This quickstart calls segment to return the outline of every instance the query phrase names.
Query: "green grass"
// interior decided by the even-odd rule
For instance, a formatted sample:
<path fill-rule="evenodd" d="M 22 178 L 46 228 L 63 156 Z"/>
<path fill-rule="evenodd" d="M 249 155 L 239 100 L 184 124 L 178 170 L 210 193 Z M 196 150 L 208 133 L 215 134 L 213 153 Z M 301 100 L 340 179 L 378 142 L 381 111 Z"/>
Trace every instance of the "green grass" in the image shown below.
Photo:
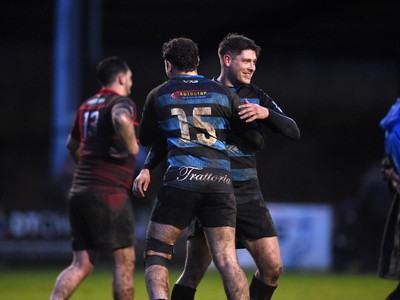
<path fill-rule="evenodd" d="M 380 279 L 374 274 L 343 274 L 321 273 L 289 272 L 283 272 L 279 282 L 279 286 L 274 295 L 273 300 L 375 300 L 384 299 L 391 290 L 396 286 L 397 282 Z M 41 300 L 49 298 L 55 279 L 61 269 L 45 269 L 41 268 L 24 270 L 7 268 L 0 271 L 0 299 L 9 300 Z M 78 300 L 94 299 L 99 300 L 111 299 L 111 268 L 97 268 L 94 273 L 83 282 L 71 299 Z M 209 270 L 206 276 L 201 283 L 196 294 L 196 300 L 220 300 L 225 298 L 219 275 L 214 270 Z M 135 276 L 136 285 L 135 300 L 148 299 L 144 283 L 143 270 L 138 270 Z M 179 271 L 171 271 L 171 283 L 175 281 L 179 275 Z M 249 270 L 247 274 L 250 280 L 253 271 Z"/>

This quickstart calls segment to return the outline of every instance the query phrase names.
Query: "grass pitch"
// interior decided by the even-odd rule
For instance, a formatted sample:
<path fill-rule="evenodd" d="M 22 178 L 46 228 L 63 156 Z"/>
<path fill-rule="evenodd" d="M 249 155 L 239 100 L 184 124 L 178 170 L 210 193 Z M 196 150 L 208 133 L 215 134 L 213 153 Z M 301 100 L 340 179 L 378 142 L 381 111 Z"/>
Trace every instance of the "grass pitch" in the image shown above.
<path fill-rule="evenodd" d="M 288 271 L 282 274 L 279 282 L 279 286 L 274 295 L 273 300 L 384 300 L 388 293 L 395 288 L 397 282 L 380 279 L 374 274 L 344 274 L 292 272 Z M 9 300 L 41 300 L 49 298 L 54 282 L 61 268 L 52 268 L 46 269 L 42 267 L 34 269 L 16 269 L 8 268 L 0 270 L 0 299 Z M 95 269 L 93 274 L 84 281 L 71 298 L 71 300 L 85 300 L 89 299 L 106 300 L 112 299 L 111 284 L 112 277 L 110 268 L 103 267 Z M 196 295 L 196 300 L 217 300 L 226 299 L 220 278 L 217 272 L 210 269 L 198 288 Z M 147 294 L 144 282 L 144 275 L 143 270 L 138 270 L 135 275 L 135 300 L 147 299 Z M 180 270 L 170 270 L 171 287 L 179 275 Z M 249 281 L 252 276 L 253 270 L 247 270 Z"/>

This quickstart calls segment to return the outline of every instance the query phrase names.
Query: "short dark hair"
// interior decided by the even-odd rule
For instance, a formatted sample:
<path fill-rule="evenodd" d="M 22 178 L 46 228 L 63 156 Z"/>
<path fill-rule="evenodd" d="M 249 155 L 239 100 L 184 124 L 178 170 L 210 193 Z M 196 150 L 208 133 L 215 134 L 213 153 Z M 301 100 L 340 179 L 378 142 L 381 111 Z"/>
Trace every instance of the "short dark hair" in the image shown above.
<path fill-rule="evenodd" d="M 128 72 L 129 68 L 128 64 L 122 59 L 116 56 L 112 56 L 104 59 L 97 65 L 97 76 L 99 83 L 103 86 L 107 86 L 113 83 L 116 79 L 119 74 Z"/>
<path fill-rule="evenodd" d="M 260 55 L 261 51 L 261 47 L 256 44 L 255 41 L 241 34 L 235 33 L 229 33 L 229 34 L 225 36 L 221 42 L 220 42 L 218 50 L 218 55 L 221 57 L 229 52 L 234 53 L 238 55 L 244 50 L 251 50 L 255 51 L 257 57 Z"/>
<path fill-rule="evenodd" d="M 180 38 L 175 38 L 168 41 L 163 44 L 162 51 L 163 55 L 163 59 L 168 61 L 174 65 L 180 70 L 185 72 L 192 71 L 197 69 L 198 63 L 199 53 L 197 44 L 192 40 L 188 38 L 182 37 L 178 37 Z"/>

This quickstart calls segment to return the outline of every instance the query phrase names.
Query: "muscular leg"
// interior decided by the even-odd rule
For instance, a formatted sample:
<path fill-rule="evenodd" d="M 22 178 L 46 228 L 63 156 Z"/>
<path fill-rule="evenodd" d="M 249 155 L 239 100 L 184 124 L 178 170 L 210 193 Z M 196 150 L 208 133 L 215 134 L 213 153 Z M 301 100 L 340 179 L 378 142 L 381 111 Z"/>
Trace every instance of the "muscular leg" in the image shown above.
<path fill-rule="evenodd" d="M 224 227 L 217 227 L 215 228 L 205 227 L 204 230 L 213 260 L 216 267 L 221 275 L 226 295 L 228 299 L 244 300 L 249 299 L 249 288 L 245 274 L 238 263 L 234 240 L 235 232 L 235 228 L 226 226 Z"/>
<path fill-rule="evenodd" d="M 135 259 L 135 252 L 133 246 L 132 247 L 119 249 L 113 252 L 114 265 L 113 286 L 113 295 L 114 299 L 119 300 L 129 300 L 134 299 L 134 281 Z"/>
<path fill-rule="evenodd" d="M 52 294 L 50 298 L 52 300 L 57 300 L 68 299 L 76 289 L 83 280 L 91 273 L 94 267 L 94 262 L 96 258 L 97 254 L 96 252 L 83 250 L 84 251 L 74 251 L 73 256 L 73 260 L 70 266 L 63 270 L 59 275 L 56 280 L 54 288 Z"/>
<path fill-rule="evenodd" d="M 146 267 L 145 272 L 145 280 L 149 298 L 150 300 L 163 299 L 169 299 L 169 274 L 167 266 L 165 266 L 158 264 L 154 264 Z M 150 222 L 148 229 L 147 238 L 150 238 L 158 240 L 166 244 L 174 245 L 176 241 L 182 233 L 182 230 L 170 225 L 166 225 L 153 222 Z M 169 261 L 173 255 L 162 252 L 158 252 L 153 250 L 146 250 L 146 256 L 157 256 L 165 259 Z"/>
<path fill-rule="evenodd" d="M 178 284 L 190 287 L 196 289 L 201 280 L 205 274 L 212 260 L 211 255 L 208 248 L 207 242 L 204 235 L 199 235 L 188 239 L 186 246 L 186 254 L 184 270 L 177 282 Z"/>
<path fill-rule="evenodd" d="M 250 287 L 251 299 L 260 299 L 264 300 L 271 299 L 273 293 L 276 287 L 280 275 L 283 269 L 277 237 L 269 237 L 267 238 L 263 238 L 253 241 L 244 240 L 243 242 L 256 263 L 257 269 Z"/>
<path fill-rule="evenodd" d="M 191 237 L 187 240 L 186 245 L 186 253 L 185 264 L 183 272 L 175 284 L 173 288 L 171 296 L 171 300 L 175 300 L 186 299 L 184 300 L 194 299 L 195 291 L 201 280 L 205 274 L 209 265 L 212 260 L 205 237 L 203 234 Z"/>

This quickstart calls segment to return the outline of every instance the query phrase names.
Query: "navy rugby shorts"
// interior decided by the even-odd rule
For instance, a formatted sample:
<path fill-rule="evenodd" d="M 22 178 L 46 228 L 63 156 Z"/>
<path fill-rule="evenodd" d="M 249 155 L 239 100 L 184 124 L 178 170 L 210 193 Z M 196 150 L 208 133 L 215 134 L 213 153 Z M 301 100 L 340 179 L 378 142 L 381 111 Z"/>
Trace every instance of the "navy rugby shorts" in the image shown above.
<path fill-rule="evenodd" d="M 182 230 L 190 225 L 193 218 L 197 216 L 204 227 L 219 227 L 226 226 L 235 227 L 236 219 L 236 205 L 233 193 L 201 193 L 167 186 L 163 186 L 160 190 L 151 214 L 151 221 L 163 224 L 171 225 Z"/>
<path fill-rule="evenodd" d="M 273 237 L 278 235 L 269 211 L 264 202 L 260 202 L 259 199 L 255 199 L 249 202 L 243 203 L 237 205 L 236 232 L 236 248 L 245 248 L 241 242 L 243 240 L 247 240 L 254 241 L 266 237 Z M 203 234 L 201 222 L 197 220 L 191 224 L 189 232 L 188 238 Z"/>

